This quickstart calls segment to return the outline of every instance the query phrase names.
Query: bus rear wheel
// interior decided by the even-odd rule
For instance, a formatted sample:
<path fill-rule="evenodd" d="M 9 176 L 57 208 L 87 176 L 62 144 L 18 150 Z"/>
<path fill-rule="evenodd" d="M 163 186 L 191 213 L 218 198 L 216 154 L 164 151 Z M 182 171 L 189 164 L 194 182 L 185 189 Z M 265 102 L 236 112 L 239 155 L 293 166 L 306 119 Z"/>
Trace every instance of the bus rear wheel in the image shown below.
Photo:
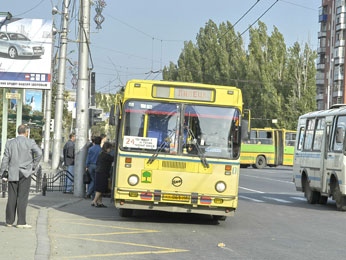
<path fill-rule="evenodd" d="M 265 157 L 261 155 L 259 155 L 258 157 L 257 155 L 256 162 L 253 166 L 255 168 L 259 169 L 263 169 L 267 165 Z"/>
<path fill-rule="evenodd" d="M 309 182 L 306 178 L 305 180 L 304 189 L 304 195 L 306 198 L 308 203 L 310 204 L 314 204 L 318 202 L 320 193 L 316 191 L 313 191 L 310 186 Z"/>
<path fill-rule="evenodd" d="M 323 196 L 321 195 L 319 199 L 319 204 L 325 205 L 326 203 L 327 205 L 328 197 L 327 196 Z"/>
<path fill-rule="evenodd" d="M 336 203 L 337 210 L 342 211 L 346 211 L 346 197 L 342 195 L 341 191 L 340 190 L 339 185 L 336 185 L 336 186 L 333 193 L 333 197 Z"/>

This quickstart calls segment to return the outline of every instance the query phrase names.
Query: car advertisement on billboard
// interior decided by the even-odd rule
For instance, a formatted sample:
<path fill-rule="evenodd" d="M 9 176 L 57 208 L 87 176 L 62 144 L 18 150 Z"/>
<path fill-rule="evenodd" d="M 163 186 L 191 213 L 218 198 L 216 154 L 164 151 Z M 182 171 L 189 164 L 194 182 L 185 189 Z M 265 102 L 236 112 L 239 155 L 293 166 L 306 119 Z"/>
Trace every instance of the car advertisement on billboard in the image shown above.
<path fill-rule="evenodd" d="M 0 17 L 0 88 L 33 89 L 51 89 L 51 71 L 52 49 L 52 21 L 39 19 L 13 18 L 7 20 L 6 17 Z"/>

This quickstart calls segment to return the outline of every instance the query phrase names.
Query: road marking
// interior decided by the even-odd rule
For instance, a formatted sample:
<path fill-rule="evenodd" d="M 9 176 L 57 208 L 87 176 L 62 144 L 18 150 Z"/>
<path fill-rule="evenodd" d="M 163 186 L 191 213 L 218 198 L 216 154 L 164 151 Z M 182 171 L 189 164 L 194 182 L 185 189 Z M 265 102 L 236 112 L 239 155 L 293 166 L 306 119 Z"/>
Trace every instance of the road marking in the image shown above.
<path fill-rule="evenodd" d="M 244 174 L 240 174 L 243 176 L 254 178 L 257 178 L 262 180 L 266 180 L 278 182 L 285 183 L 293 184 L 294 186 L 294 182 L 292 181 L 285 181 L 269 178 L 257 176 L 255 176 Z"/>
<path fill-rule="evenodd" d="M 51 258 L 54 259 L 66 259 L 101 258 L 121 256 L 146 255 L 154 255 L 178 253 L 188 252 L 188 249 L 177 248 L 158 246 L 150 244 L 138 243 L 124 241 L 123 239 L 118 240 L 113 238 L 118 238 L 122 235 L 150 233 L 156 233 L 162 231 L 151 229 L 130 228 L 121 226 L 100 224 L 89 221 L 83 222 L 77 221 L 73 218 L 67 219 L 59 219 L 59 224 L 66 224 L 66 226 L 89 226 L 97 229 L 97 232 L 93 233 L 74 233 L 70 232 L 66 233 L 54 233 L 51 238 L 56 242 L 62 239 L 71 241 L 78 240 L 94 243 L 101 243 L 113 245 L 109 247 L 109 252 L 100 252 L 100 255 L 90 251 L 90 255 L 85 252 L 81 255 L 59 255 L 59 258 Z M 121 248 L 124 248 L 124 251 L 113 252 L 116 245 Z M 133 247 L 130 251 L 126 251 L 126 247 Z"/>
<path fill-rule="evenodd" d="M 267 200 L 271 200 L 276 201 L 281 203 L 285 203 L 288 204 L 293 203 L 292 201 L 281 199 L 275 197 L 265 196 L 260 197 Z M 262 203 L 266 202 L 266 201 L 245 196 L 241 195 L 240 195 L 237 197 L 248 200 L 255 202 Z M 291 196 L 288 198 L 295 200 L 304 201 L 307 200 L 303 197 L 300 197 Z"/>
<path fill-rule="evenodd" d="M 272 197 L 270 197 L 264 196 L 263 198 L 270 200 L 272 200 L 283 203 L 293 203 L 290 201 L 285 200 Z"/>
<path fill-rule="evenodd" d="M 296 200 L 304 201 L 307 200 L 303 197 L 289 197 Z"/>
<path fill-rule="evenodd" d="M 265 201 L 260 200 L 245 196 L 240 195 L 239 198 L 241 198 L 256 202 L 262 203 Z"/>
<path fill-rule="evenodd" d="M 243 187 L 239 187 L 239 189 L 241 189 L 254 192 L 264 194 L 262 193 L 266 193 L 261 191 L 256 190 Z"/>

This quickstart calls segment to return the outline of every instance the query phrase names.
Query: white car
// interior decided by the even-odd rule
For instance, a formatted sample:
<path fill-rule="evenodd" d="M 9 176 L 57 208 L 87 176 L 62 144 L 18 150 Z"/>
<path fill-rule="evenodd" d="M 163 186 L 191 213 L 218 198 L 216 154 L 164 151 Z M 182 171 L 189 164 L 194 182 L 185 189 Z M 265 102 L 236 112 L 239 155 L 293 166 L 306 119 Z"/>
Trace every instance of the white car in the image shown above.
<path fill-rule="evenodd" d="M 21 56 L 39 58 L 43 55 L 45 51 L 44 46 L 40 43 L 34 42 L 32 41 L 24 35 L 19 33 L 5 32 L 0 31 L 0 53 L 8 54 L 9 58 L 14 59 Z"/>

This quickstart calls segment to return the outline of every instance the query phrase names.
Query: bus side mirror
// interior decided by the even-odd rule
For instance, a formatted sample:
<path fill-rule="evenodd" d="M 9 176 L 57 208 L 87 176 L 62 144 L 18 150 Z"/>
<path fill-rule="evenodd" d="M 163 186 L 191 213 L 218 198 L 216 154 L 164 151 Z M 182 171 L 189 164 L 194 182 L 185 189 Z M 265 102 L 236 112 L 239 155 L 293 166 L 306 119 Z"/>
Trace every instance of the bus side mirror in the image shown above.
<path fill-rule="evenodd" d="M 249 132 L 248 130 L 249 124 L 248 120 L 242 119 L 241 122 L 241 139 L 242 141 L 246 141 L 249 140 Z"/>
<path fill-rule="evenodd" d="M 115 123 L 115 105 L 113 104 L 110 109 L 109 121 L 109 125 L 113 125 L 114 127 Z"/>
<path fill-rule="evenodd" d="M 343 127 L 337 127 L 336 134 L 336 143 L 343 143 L 344 135 L 344 131 Z"/>

